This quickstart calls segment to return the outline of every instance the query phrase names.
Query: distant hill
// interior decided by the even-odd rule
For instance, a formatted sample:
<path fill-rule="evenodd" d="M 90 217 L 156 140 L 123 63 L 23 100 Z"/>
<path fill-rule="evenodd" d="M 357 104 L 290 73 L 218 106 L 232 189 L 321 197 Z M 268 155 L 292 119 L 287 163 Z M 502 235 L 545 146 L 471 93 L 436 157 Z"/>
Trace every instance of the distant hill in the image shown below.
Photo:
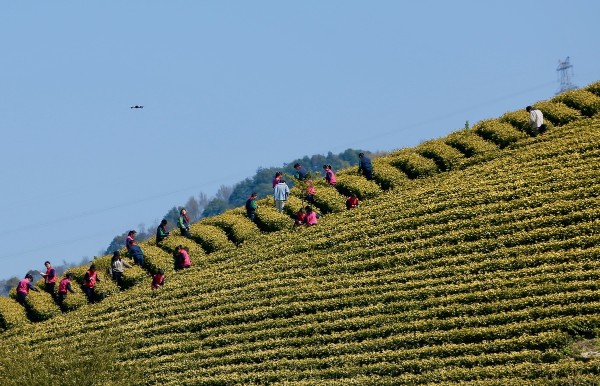
<path fill-rule="evenodd" d="M 375 181 L 367 181 L 352 168 L 340 171 L 335 189 L 318 182 L 314 205 L 322 215 L 317 226 L 294 227 L 289 216 L 303 205 L 301 185 L 294 188 L 285 213 L 277 213 L 269 199 L 262 199 L 255 223 L 249 221 L 239 207 L 192 225 L 192 240 L 173 235 L 157 246 L 153 239 L 141 244 L 146 254 L 145 266 L 126 269 L 124 288 L 118 288 L 105 274 L 109 256 L 96 259 L 101 279 L 95 304 L 87 304 L 79 289 L 61 311 L 46 292 L 30 293 L 26 308 L 5 297 L 0 300 L 0 385 L 12 385 L 44 379 L 76 385 L 82 374 L 103 384 L 164 385 L 239 385 L 262 384 L 311 385 L 596 385 L 600 377 L 600 183 L 600 83 L 535 104 L 543 111 L 550 130 L 535 138 L 529 133 L 525 111 L 514 111 L 409 149 L 401 149 L 374 160 Z M 189 247 L 193 268 L 179 272 L 173 269 L 173 249 L 180 244 Z M 160 269 L 166 271 L 166 287 L 152 291 L 148 274 Z M 362 202 L 358 209 L 346 210 L 343 202 L 348 192 L 357 192 Z M 79 285 L 86 267 L 72 268 Z"/>

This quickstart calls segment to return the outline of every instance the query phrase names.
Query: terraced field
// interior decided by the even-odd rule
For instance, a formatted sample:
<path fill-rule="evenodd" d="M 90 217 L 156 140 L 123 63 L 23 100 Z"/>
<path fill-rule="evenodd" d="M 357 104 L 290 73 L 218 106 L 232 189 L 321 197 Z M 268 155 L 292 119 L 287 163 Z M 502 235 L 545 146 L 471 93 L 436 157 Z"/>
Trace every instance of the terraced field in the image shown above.
<path fill-rule="evenodd" d="M 317 226 L 294 228 L 288 216 L 274 211 L 267 200 L 261 202 L 256 225 L 245 218 L 240 208 L 192 226 L 192 240 L 177 238 L 158 246 L 152 241 L 146 243 L 147 265 L 127 272 L 126 287 L 121 289 L 106 279 L 96 304 L 87 305 L 74 295 L 71 306 L 61 311 L 45 293 L 31 293 L 27 311 L 11 299 L 0 299 L 1 348 L 5 354 L 19 343 L 42 355 L 58 355 L 66 347 L 79 347 L 101 335 L 116 338 L 95 342 L 95 350 L 117 350 L 120 365 L 144 368 L 138 384 L 183 385 L 278 384 L 295 385 L 460 385 L 600 385 L 600 357 L 584 357 L 573 350 L 573 342 L 597 337 L 600 330 L 600 96 L 600 83 L 542 103 L 552 129 L 540 137 L 528 136 L 525 112 L 515 112 L 411 149 L 403 149 L 375 161 L 375 181 L 366 181 L 353 170 L 341 171 L 338 189 L 317 184 L 317 209 L 324 214 Z M 194 266 L 185 272 L 173 271 L 172 249 L 181 243 L 189 246 Z M 167 272 L 167 285 L 162 291 L 151 291 L 148 273 L 160 268 Z M 343 208 L 344 194 L 358 192 L 363 205 L 349 212 Z M 303 204 L 300 183 L 287 207 L 290 214 Z M 77 367 L 78 357 L 60 357 L 65 368 Z"/>

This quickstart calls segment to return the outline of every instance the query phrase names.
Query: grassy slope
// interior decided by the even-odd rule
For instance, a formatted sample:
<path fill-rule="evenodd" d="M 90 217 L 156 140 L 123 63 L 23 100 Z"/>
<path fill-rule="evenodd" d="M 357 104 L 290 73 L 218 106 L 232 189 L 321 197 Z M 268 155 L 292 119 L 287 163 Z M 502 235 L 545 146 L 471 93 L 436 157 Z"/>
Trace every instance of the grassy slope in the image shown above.
<path fill-rule="evenodd" d="M 600 370 L 600 359 L 574 359 L 569 350 L 574 340 L 598 335 L 600 303 L 599 221 L 600 119 L 582 120 L 557 128 L 540 137 L 520 139 L 512 149 L 504 150 L 493 160 L 424 179 L 408 180 L 396 189 L 366 200 L 360 209 L 326 215 L 317 227 L 272 232 L 246 241 L 238 248 L 223 248 L 201 257 L 202 263 L 185 273 L 169 273 L 165 290 L 151 293 L 149 283 L 115 294 L 101 302 L 42 322 L 4 331 L 1 345 L 11 346 L 15 342 L 30 344 L 35 351 L 46 345 L 59 352 L 63 346 L 73 347 L 100 334 L 116 338 L 100 344 L 97 350 L 118 348 L 124 363 L 140 364 L 148 371 L 139 384 L 259 384 L 285 382 L 289 384 L 452 384 L 462 382 L 485 385 L 596 384 Z M 71 364 L 76 367 L 78 359 L 74 354 Z"/>

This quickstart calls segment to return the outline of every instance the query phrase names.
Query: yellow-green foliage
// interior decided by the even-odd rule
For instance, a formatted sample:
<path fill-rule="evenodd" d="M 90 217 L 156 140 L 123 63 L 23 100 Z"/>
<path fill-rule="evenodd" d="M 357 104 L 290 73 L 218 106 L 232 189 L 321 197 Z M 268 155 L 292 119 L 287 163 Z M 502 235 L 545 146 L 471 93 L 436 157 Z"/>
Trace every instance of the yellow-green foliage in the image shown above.
<path fill-rule="evenodd" d="M 134 265 L 133 260 L 127 257 L 128 255 L 125 249 L 121 249 L 122 260 L 131 266 L 131 268 L 125 267 L 122 278 L 122 284 L 124 290 L 143 281 L 147 277 L 148 273 L 141 267 Z M 111 262 L 113 255 L 106 255 L 104 256 L 95 258 L 94 261 L 97 270 L 106 274 L 106 277 L 110 277 Z M 144 245 L 153 245 L 146 242 L 144 242 Z"/>
<path fill-rule="evenodd" d="M 286 212 L 279 213 L 276 208 L 271 205 L 258 204 L 261 208 L 257 209 L 255 220 L 257 224 L 261 230 L 270 232 L 282 230 L 291 228 L 294 222 Z"/>
<path fill-rule="evenodd" d="M 443 139 L 438 139 L 423 143 L 416 148 L 417 153 L 434 161 L 440 171 L 448 171 L 457 168 L 465 159 L 465 155 L 453 147 L 452 147 L 445 143 Z"/>
<path fill-rule="evenodd" d="M 384 157 L 379 157 L 372 160 L 374 180 L 385 190 L 392 189 L 401 185 L 408 181 L 408 176 L 397 168 L 391 164 L 391 159 L 386 156 Z"/>
<path fill-rule="evenodd" d="M 200 244 L 208 254 L 220 250 L 233 248 L 234 244 L 228 239 L 226 234 L 222 229 L 215 226 L 199 223 L 195 223 L 190 226 L 190 234 L 193 240 Z"/>
<path fill-rule="evenodd" d="M 87 304 L 88 300 L 84 292 L 72 282 L 71 285 L 75 293 L 68 293 L 62 304 L 62 311 L 73 311 Z"/>
<path fill-rule="evenodd" d="M 473 130 L 482 137 L 494 143 L 501 148 L 504 148 L 516 142 L 527 138 L 526 134 L 518 130 L 510 124 L 499 120 L 487 120 L 477 123 L 473 128 Z"/>
<path fill-rule="evenodd" d="M 0 297 L 0 330 L 11 329 L 23 325 L 27 324 L 29 321 L 26 316 L 25 309 L 18 303 L 15 300 L 8 297 Z"/>
<path fill-rule="evenodd" d="M 288 199 L 284 208 L 285 213 L 292 218 L 295 218 L 296 214 L 300 208 L 304 208 L 308 203 L 303 199 L 291 194 Z M 305 188 L 296 186 L 291 190 L 293 191 L 296 190 L 305 191 Z"/>
<path fill-rule="evenodd" d="M 382 191 L 375 181 L 370 181 L 361 176 L 349 174 L 339 174 L 336 176 L 337 182 L 336 187 L 341 194 L 348 196 L 354 192 L 361 200 L 377 197 Z"/>
<path fill-rule="evenodd" d="M 550 101 L 555 102 L 561 102 L 572 108 L 580 111 L 582 115 L 590 117 L 600 112 L 600 97 L 590 91 L 583 89 L 579 89 L 577 90 L 567 91 L 555 97 Z"/>
<path fill-rule="evenodd" d="M 228 212 L 225 213 L 214 217 L 212 217 L 202 220 L 201 224 L 213 225 L 222 228 L 228 236 L 230 240 L 237 244 L 240 244 L 254 238 L 260 233 L 256 225 L 245 216 L 245 214 L 235 214 Z"/>
<path fill-rule="evenodd" d="M 345 197 L 338 192 L 334 187 L 330 186 L 324 181 L 321 180 L 314 183 L 316 189 L 316 193 L 314 196 L 314 200 L 315 204 L 311 206 L 318 208 L 322 213 L 331 213 L 340 212 L 345 210 Z"/>
<path fill-rule="evenodd" d="M 403 149 L 401 150 L 390 153 L 387 157 L 392 165 L 398 168 L 406 174 L 411 179 L 428 177 L 440 172 L 434 161 L 419 154 L 413 149 Z"/>
<path fill-rule="evenodd" d="M 536 103 L 535 105 L 543 114 L 545 119 L 545 123 L 550 123 L 556 125 L 564 125 L 570 122 L 576 121 L 581 118 L 580 112 L 569 107 L 563 103 L 559 102 L 553 102 L 545 101 Z"/>
<path fill-rule="evenodd" d="M 499 121 L 509 123 L 517 129 L 530 135 L 532 135 L 532 131 L 531 127 L 529 123 L 529 114 L 524 108 L 523 110 L 519 110 L 506 113 L 499 118 Z M 545 123 L 548 125 L 548 122 Z"/>
<path fill-rule="evenodd" d="M 41 321 L 46 320 L 60 314 L 60 308 L 56 304 L 51 294 L 44 291 L 30 291 L 27 297 L 26 304 L 27 314 L 32 321 Z"/>
<path fill-rule="evenodd" d="M 475 162 L 484 160 L 485 159 L 490 159 L 498 153 L 498 147 L 490 141 L 487 141 L 472 130 L 460 130 L 449 135 L 445 138 L 445 142 L 449 145 L 457 149 L 467 157 L 470 158 L 474 158 Z"/>
<path fill-rule="evenodd" d="M 192 240 L 182 236 L 177 236 L 171 235 L 163 240 L 161 244 L 161 248 L 172 254 L 176 252 L 178 246 L 182 246 L 189 249 L 189 255 L 193 265 L 201 264 L 206 256 L 206 254 L 199 244 L 198 244 Z"/>
<path fill-rule="evenodd" d="M 97 276 L 98 280 L 96 283 L 94 290 L 95 297 L 93 298 L 96 300 L 101 300 L 118 292 L 119 292 L 119 288 L 117 285 L 107 273 L 102 272 L 98 271 Z"/>
<path fill-rule="evenodd" d="M 588 91 L 589 91 L 598 96 L 600 96 L 600 82 L 596 82 L 592 84 L 591 84 L 584 89 Z"/>
<path fill-rule="evenodd" d="M 145 258 L 144 261 L 144 267 L 151 273 L 155 273 L 161 268 L 165 273 L 169 273 L 174 271 L 174 262 L 173 255 L 156 246 L 150 245 L 144 245 L 143 250 Z"/>

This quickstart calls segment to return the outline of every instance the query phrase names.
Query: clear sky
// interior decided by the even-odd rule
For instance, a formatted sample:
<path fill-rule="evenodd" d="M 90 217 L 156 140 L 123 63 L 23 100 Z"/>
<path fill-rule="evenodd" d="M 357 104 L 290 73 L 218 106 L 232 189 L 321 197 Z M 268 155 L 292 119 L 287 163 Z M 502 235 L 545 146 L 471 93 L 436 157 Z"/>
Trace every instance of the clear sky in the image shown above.
<path fill-rule="evenodd" d="M 552 97 L 559 87 L 556 69 L 559 60 L 569 56 L 574 68 L 573 82 L 580 87 L 600 80 L 600 1 L 391 1 L 313 0 L 303 1 L 195 1 L 110 0 L 104 1 L 0 1 L 0 156 L 3 191 L 0 202 L 0 278 L 24 275 L 28 269 L 43 269 L 43 262 L 77 262 L 107 248 L 114 235 L 158 222 L 168 210 L 203 192 L 212 197 L 220 185 L 231 185 L 253 175 L 259 167 L 278 166 L 305 155 L 341 152 L 349 147 L 386 151 L 415 145 L 462 128 L 467 120 L 472 124 Z M 129 109 L 136 104 L 144 109 Z"/>

